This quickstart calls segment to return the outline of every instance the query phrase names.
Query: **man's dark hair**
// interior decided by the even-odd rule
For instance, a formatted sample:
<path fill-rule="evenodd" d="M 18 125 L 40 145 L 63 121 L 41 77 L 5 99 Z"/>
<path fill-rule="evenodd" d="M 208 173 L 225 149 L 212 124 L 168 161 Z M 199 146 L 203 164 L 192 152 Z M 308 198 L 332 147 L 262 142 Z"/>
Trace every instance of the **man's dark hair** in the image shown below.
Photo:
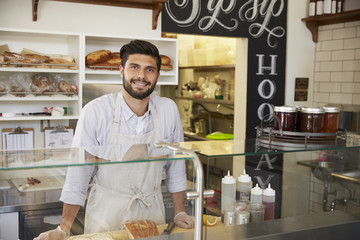
<path fill-rule="evenodd" d="M 161 62 L 161 58 L 157 47 L 151 43 L 147 41 L 141 40 L 132 40 L 130 43 L 126 44 L 121 47 L 120 52 L 121 63 L 122 67 L 125 67 L 126 61 L 128 60 L 128 56 L 134 54 L 142 54 L 151 56 L 155 58 L 157 63 L 158 73 L 160 70 Z"/>

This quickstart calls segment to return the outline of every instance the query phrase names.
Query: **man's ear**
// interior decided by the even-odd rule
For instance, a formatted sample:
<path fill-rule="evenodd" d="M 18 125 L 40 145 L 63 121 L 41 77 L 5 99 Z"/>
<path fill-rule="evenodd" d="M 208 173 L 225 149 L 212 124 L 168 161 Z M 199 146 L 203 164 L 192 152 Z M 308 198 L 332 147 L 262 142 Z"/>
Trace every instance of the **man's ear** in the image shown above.
<path fill-rule="evenodd" d="M 119 65 L 120 75 L 122 77 L 123 77 L 124 69 L 122 65 Z"/>

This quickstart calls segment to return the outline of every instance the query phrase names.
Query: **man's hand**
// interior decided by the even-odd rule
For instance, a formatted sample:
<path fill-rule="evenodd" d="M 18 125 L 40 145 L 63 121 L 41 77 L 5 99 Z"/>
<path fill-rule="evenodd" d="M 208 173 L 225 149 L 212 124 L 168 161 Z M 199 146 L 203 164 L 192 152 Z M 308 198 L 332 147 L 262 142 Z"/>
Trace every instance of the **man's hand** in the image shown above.
<path fill-rule="evenodd" d="M 40 234 L 38 237 L 34 238 L 34 240 L 63 240 L 67 239 L 68 236 L 66 234 L 60 227 L 59 225 L 56 229 L 45 232 Z"/>
<path fill-rule="evenodd" d="M 182 228 L 189 229 L 194 227 L 194 218 L 193 216 L 189 216 L 186 212 L 180 212 L 174 217 L 174 221 L 176 225 L 177 226 Z"/>

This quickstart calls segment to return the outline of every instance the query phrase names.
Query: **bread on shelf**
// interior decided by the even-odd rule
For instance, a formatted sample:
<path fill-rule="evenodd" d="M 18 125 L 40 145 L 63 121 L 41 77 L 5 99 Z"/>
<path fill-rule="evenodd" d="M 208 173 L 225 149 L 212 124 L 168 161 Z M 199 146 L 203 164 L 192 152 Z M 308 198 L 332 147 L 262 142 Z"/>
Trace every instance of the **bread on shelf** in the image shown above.
<path fill-rule="evenodd" d="M 86 56 L 86 63 L 87 65 L 91 65 L 95 64 L 102 63 L 110 59 L 111 57 L 111 51 L 107 50 L 99 50 L 91 52 Z"/>

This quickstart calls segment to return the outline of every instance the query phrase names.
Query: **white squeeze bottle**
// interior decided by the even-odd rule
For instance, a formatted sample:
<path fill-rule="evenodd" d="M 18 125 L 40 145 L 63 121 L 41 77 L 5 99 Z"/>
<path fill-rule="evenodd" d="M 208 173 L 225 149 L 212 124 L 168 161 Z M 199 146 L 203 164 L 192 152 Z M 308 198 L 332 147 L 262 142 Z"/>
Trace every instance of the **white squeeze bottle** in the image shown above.
<path fill-rule="evenodd" d="M 228 174 L 222 178 L 221 195 L 221 213 L 224 214 L 224 212 L 232 207 L 236 199 L 236 180 L 234 177 L 230 175 L 230 171 L 228 171 Z"/>
<path fill-rule="evenodd" d="M 262 204 L 263 191 L 259 186 L 258 188 L 258 184 L 257 183 L 255 187 L 251 189 L 251 195 L 250 202 L 253 204 Z"/>
<path fill-rule="evenodd" d="M 252 184 L 251 177 L 247 174 L 246 173 L 244 168 L 244 174 L 240 175 L 237 180 L 237 190 L 240 194 L 239 199 L 241 201 L 250 201 L 250 193 L 252 188 Z"/>
<path fill-rule="evenodd" d="M 265 211 L 264 220 L 274 219 L 275 215 L 275 190 L 271 188 L 271 187 L 269 182 L 268 188 L 266 188 L 263 192 L 263 203 L 265 206 Z"/>

